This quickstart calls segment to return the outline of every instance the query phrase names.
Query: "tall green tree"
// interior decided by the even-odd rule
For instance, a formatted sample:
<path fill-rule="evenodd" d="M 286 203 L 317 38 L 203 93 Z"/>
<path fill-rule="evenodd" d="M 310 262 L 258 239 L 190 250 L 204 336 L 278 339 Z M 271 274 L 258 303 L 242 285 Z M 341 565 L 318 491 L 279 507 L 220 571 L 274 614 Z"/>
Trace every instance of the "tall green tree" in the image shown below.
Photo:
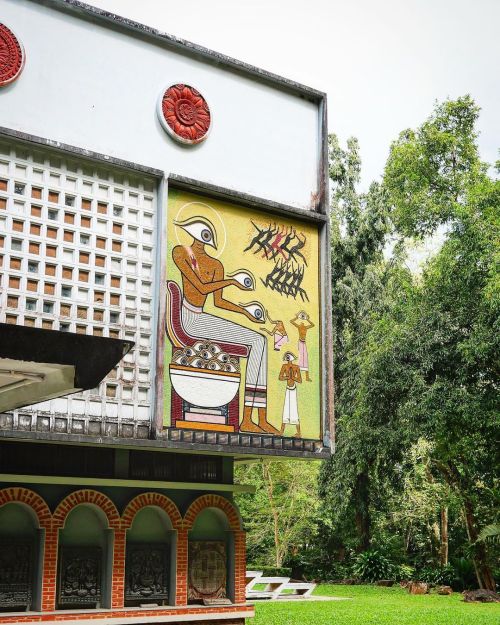
<path fill-rule="evenodd" d="M 384 182 L 396 226 L 405 234 L 417 236 L 434 232 L 441 224 L 448 228 L 448 236 L 441 250 L 428 265 L 412 300 L 405 304 L 399 319 L 393 314 L 382 320 L 372 338 L 374 348 L 365 364 L 364 379 L 371 382 L 371 393 L 380 399 L 373 409 L 392 401 L 399 420 L 407 422 L 416 435 L 424 436 L 433 443 L 433 465 L 460 500 L 480 587 L 495 589 L 495 584 L 489 563 L 486 545 L 478 539 L 480 527 L 489 519 L 497 458 L 495 443 L 498 439 L 500 406 L 499 402 L 500 282 L 499 278 L 500 228 L 500 183 L 487 177 L 487 168 L 479 159 L 475 131 L 478 109 L 469 96 L 437 105 L 432 116 L 417 131 L 405 131 L 393 145 L 385 173 Z M 404 370 L 405 385 L 396 379 Z"/>
<path fill-rule="evenodd" d="M 329 139 L 330 175 L 332 190 L 331 224 L 333 325 L 337 444 L 335 456 L 323 466 L 320 480 L 322 497 L 325 502 L 325 519 L 331 527 L 340 525 L 342 517 L 350 517 L 356 530 L 358 550 L 368 549 L 371 542 L 371 523 L 370 510 L 372 487 L 371 483 L 380 453 L 380 440 L 390 443 L 390 439 L 381 432 L 385 427 L 383 423 L 372 424 L 369 415 L 361 415 L 357 394 L 359 379 L 359 360 L 374 312 L 385 305 L 385 293 L 393 266 L 384 262 L 383 253 L 389 231 L 388 214 L 384 190 L 374 182 L 367 193 L 358 192 L 361 165 L 358 142 L 354 139 L 348 140 L 346 149 L 342 149 L 336 137 L 332 134 Z"/>
<path fill-rule="evenodd" d="M 240 482 L 253 484 L 256 488 L 255 494 L 238 495 L 237 501 L 249 535 L 247 540 L 249 560 L 255 564 L 272 564 L 279 568 L 292 556 L 308 546 L 316 537 L 315 513 L 318 507 L 317 483 L 319 467 L 319 462 L 299 462 L 293 460 L 265 461 L 237 468 L 236 476 Z"/>

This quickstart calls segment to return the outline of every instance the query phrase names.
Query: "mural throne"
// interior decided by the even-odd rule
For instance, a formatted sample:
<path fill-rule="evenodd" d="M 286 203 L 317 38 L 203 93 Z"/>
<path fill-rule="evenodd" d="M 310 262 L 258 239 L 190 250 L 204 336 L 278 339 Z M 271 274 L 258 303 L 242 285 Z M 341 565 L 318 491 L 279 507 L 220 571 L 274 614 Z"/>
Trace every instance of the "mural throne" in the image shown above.
<path fill-rule="evenodd" d="M 169 372 L 172 386 L 171 391 L 171 426 L 178 428 L 212 430 L 228 432 L 239 431 L 239 422 L 240 358 L 247 358 L 250 350 L 246 345 L 221 341 L 214 342 L 191 336 L 183 328 L 181 315 L 182 293 L 178 284 L 173 281 L 167 281 L 167 316 L 166 331 L 173 347 Z"/>

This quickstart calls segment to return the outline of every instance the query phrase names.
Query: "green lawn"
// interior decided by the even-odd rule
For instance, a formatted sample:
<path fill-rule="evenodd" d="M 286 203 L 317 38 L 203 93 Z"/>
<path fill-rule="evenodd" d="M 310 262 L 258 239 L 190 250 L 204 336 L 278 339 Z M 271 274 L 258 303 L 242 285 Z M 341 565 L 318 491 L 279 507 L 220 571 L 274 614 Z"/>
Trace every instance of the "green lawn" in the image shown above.
<path fill-rule="evenodd" d="M 460 594 L 455 592 L 451 597 L 434 594 L 415 596 L 398 587 L 388 588 L 365 586 L 319 585 L 314 594 L 325 596 L 348 597 L 346 601 L 313 602 L 293 603 L 295 602 L 272 603 L 264 601 L 256 603 L 256 617 L 247 621 L 251 625 L 500 625 L 500 604 L 476 604 L 464 603 Z"/>

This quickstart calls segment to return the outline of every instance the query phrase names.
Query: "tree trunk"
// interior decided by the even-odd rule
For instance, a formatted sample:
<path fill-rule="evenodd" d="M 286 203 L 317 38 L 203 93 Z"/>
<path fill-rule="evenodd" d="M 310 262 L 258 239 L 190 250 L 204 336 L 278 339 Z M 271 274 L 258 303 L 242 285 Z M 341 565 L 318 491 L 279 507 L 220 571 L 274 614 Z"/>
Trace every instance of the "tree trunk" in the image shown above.
<path fill-rule="evenodd" d="M 462 500 L 466 529 L 469 540 L 474 550 L 473 561 L 479 588 L 496 591 L 496 584 L 490 567 L 487 562 L 487 556 L 485 544 L 477 541 L 479 533 L 475 519 L 473 503 L 462 484 L 462 478 L 456 466 L 450 462 L 446 464 L 436 461 L 436 465 L 443 475 L 448 484 L 455 490 Z"/>
<path fill-rule="evenodd" d="M 371 525 L 369 511 L 369 505 L 370 501 L 369 492 L 369 477 L 366 471 L 357 476 L 354 495 L 355 497 L 355 519 L 359 542 L 359 551 L 365 551 L 370 548 L 371 540 Z"/>
<path fill-rule="evenodd" d="M 433 521 L 431 528 L 431 550 L 433 558 L 440 550 L 441 542 L 441 538 L 440 525 L 437 521 Z"/>
<path fill-rule="evenodd" d="M 441 566 L 446 566 L 448 563 L 448 507 L 442 507 L 440 511 L 440 562 Z"/>
<path fill-rule="evenodd" d="M 469 498 L 464 497 L 464 514 L 468 537 L 474 548 L 474 561 L 477 579 L 480 588 L 496 591 L 496 584 L 491 569 L 487 563 L 487 555 L 484 543 L 476 541 L 479 534 L 474 515 L 473 504 Z"/>
<path fill-rule="evenodd" d="M 279 568 L 282 564 L 282 559 L 280 546 L 279 527 L 279 517 L 274 500 L 274 486 L 271 474 L 267 463 L 263 462 L 262 467 L 263 477 L 266 483 L 268 496 L 273 519 L 275 554 L 275 565 Z"/>

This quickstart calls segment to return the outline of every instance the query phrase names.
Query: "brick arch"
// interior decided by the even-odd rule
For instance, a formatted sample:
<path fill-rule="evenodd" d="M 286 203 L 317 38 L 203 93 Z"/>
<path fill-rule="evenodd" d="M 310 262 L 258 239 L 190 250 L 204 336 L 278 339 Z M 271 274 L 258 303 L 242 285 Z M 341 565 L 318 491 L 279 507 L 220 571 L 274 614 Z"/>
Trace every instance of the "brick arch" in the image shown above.
<path fill-rule="evenodd" d="M 215 508 L 224 512 L 228 520 L 231 530 L 236 531 L 242 530 L 242 522 L 238 509 L 228 500 L 220 495 L 208 494 L 199 497 L 191 503 L 184 517 L 183 522 L 184 528 L 188 530 L 192 529 L 195 521 L 199 513 L 208 508 Z"/>
<path fill-rule="evenodd" d="M 19 503 L 31 508 L 36 515 L 40 528 L 46 529 L 51 527 L 52 516 L 48 505 L 40 495 L 29 489 L 21 487 L 11 487 L 0 490 L 0 507 L 9 503 Z"/>
<path fill-rule="evenodd" d="M 81 489 L 71 493 L 62 500 L 58 505 L 53 515 L 53 523 L 54 527 L 61 528 L 64 526 L 67 516 L 73 509 L 82 504 L 91 504 L 96 506 L 103 511 L 107 518 L 109 527 L 113 529 L 120 529 L 120 516 L 114 503 L 104 494 L 98 491 L 89 489 Z"/>
<path fill-rule="evenodd" d="M 131 500 L 127 505 L 122 515 L 122 529 L 129 529 L 132 525 L 134 519 L 137 513 L 142 509 L 146 507 L 153 506 L 160 508 L 169 516 L 173 529 L 178 529 L 182 527 L 182 517 L 177 506 L 173 501 L 163 494 L 151 492 L 146 492 L 138 495 Z"/>

